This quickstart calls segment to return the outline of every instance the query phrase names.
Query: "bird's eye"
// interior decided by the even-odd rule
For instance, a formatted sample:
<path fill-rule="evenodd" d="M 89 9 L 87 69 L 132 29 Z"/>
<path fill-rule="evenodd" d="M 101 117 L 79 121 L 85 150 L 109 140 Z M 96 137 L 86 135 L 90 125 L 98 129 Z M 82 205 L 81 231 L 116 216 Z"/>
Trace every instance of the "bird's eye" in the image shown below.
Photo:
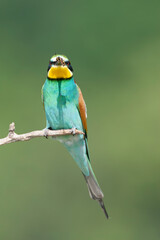
<path fill-rule="evenodd" d="M 47 71 L 48 72 L 51 67 L 51 66 L 56 64 L 56 61 L 49 61 L 49 65 Z"/>
<path fill-rule="evenodd" d="M 50 61 L 47 69 L 47 73 L 51 67 L 51 63 Z"/>
<path fill-rule="evenodd" d="M 73 72 L 73 69 L 71 65 L 70 61 L 67 61 L 65 62 L 69 69 Z"/>

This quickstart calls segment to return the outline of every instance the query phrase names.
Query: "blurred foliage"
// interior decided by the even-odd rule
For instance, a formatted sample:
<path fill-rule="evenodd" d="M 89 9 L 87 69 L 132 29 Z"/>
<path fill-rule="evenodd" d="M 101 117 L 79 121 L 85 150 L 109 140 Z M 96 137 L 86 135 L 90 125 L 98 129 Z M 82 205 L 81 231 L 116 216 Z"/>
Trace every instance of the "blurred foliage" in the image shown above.
<path fill-rule="evenodd" d="M 107 222 L 97 202 L 92 201 L 89 197 L 83 177 L 73 160 L 61 144 L 55 141 L 43 139 L 37 139 L 27 142 L 1 146 L 0 169 L 0 239 L 11 240 L 40 240 L 63 239 L 67 240 L 78 239 L 101 239 L 160 240 L 160 193 L 159 189 L 160 177 L 159 171 L 160 165 L 159 131 L 160 117 L 159 99 L 160 79 L 159 61 L 160 57 L 160 30 L 159 26 L 160 18 L 160 2 L 156 0 L 151 1 L 137 0 L 107 1 L 103 0 L 83 1 L 62 1 L 0 0 L 0 26 L 1 30 L 0 59 L 0 110 L 1 114 L 0 137 L 6 136 L 9 123 L 15 121 L 18 134 L 45 127 L 45 118 L 40 96 L 41 88 L 45 80 L 49 58 L 55 53 L 63 53 L 69 57 L 74 68 L 75 78 L 82 90 L 88 107 L 89 144 L 93 168 L 105 195 L 105 204 L 111 218 Z"/>

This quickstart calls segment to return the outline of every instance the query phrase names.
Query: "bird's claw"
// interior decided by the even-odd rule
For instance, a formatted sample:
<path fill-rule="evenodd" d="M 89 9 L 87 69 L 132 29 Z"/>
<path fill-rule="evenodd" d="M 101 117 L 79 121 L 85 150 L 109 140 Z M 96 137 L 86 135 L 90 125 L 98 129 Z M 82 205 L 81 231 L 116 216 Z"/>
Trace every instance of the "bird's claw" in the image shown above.
<path fill-rule="evenodd" d="M 48 129 L 46 127 L 44 130 L 44 136 L 47 140 L 48 138 Z"/>
<path fill-rule="evenodd" d="M 72 132 L 71 132 L 74 137 L 76 134 L 76 128 L 72 128 Z"/>

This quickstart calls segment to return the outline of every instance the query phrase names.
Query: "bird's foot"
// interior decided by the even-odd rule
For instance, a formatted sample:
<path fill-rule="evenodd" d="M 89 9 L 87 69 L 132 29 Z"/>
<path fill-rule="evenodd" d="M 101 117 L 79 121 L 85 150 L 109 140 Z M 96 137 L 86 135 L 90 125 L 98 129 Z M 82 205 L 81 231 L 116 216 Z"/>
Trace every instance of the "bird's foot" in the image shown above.
<path fill-rule="evenodd" d="M 76 132 L 77 128 L 72 128 L 72 132 L 71 132 L 74 137 L 76 134 Z"/>
<path fill-rule="evenodd" d="M 48 133 L 49 129 L 47 128 L 45 128 L 44 131 L 44 136 L 47 140 L 48 138 Z"/>

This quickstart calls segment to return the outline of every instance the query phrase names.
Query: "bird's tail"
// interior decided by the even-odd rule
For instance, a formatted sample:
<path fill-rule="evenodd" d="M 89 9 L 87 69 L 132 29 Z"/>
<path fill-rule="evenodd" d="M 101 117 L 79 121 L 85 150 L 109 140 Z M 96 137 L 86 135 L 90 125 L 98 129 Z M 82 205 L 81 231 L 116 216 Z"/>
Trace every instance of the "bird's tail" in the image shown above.
<path fill-rule="evenodd" d="M 89 168 L 89 176 L 86 176 L 83 174 L 87 184 L 90 197 L 93 199 L 98 201 L 100 205 L 103 210 L 106 217 L 109 218 L 107 211 L 106 211 L 104 203 L 102 199 L 104 196 L 102 191 L 97 181 L 91 166 L 90 163 L 91 162 L 88 162 Z"/>

